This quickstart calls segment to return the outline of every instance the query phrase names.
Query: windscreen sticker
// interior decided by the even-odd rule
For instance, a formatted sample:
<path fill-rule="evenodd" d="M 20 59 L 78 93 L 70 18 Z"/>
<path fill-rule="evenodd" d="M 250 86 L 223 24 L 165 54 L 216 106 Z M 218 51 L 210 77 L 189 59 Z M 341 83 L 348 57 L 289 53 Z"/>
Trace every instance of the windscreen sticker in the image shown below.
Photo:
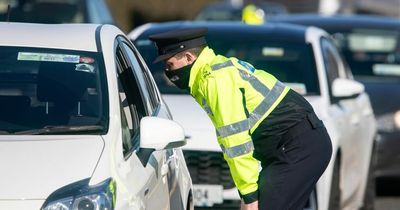
<path fill-rule="evenodd" d="M 87 64 L 76 64 L 76 68 L 75 69 L 76 71 L 80 71 L 90 73 L 94 73 L 95 67 L 93 65 Z"/>
<path fill-rule="evenodd" d="M 262 50 L 262 55 L 268 57 L 282 57 L 284 54 L 284 50 L 283 48 L 269 47 L 263 47 Z"/>
<path fill-rule="evenodd" d="M 35 61 L 54 62 L 74 63 L 79 63 L 80 59 L 80 56 L 78 55 L 57 54 L 45 53 L 39 53 L 23 52 L 19 52 L 18 55 L 17 60 L 22 61 Z"/>
<path fill-rule="evenodd" d="M 85 63 L 90 64 L 95 62 L 95 60 L 93 58 L 89 57 L 80 57 L 80 63 Z"/>

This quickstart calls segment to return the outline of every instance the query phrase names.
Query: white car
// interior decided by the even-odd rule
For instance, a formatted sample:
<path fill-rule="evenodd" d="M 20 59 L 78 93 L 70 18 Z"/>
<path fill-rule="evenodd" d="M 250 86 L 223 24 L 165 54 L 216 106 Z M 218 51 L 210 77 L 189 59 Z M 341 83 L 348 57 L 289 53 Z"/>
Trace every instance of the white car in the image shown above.
<path fill-rule="evenodd" d="M 128 35 L 135 44 L 147 62 L 151 62 L 158 55 L 155 47 L 147 37 L 152 34 L 181 28 L 208 27 L 207 41 L 217 54 L 221 54 L 228 57 L 233 56 L 253 64 L 258 69 L 264 69 L 269 72 L 301 94 L 310 102 L 319 118 L 323 120 L 331 137 L 334 150 L 331 163 L 317 184 L 316 191 L 310 198 L 310 202 L 306 205 L 308 209 L 331 210 L 337 209 L 341 206 L 345 209 L 356 209 L 362 206 L 364 195 L 369 174 L 369 167 L 376 130 L 375 120 L 368 96 L 364 91 L 363 85 L 353 80 L 351 73 L 343 62 L 339 53 L 326 32 L 316 28 L 272 23 L 256 26 L 232 22 L 171 22 L 167 23 L 150 23 L 137 28 Z M 172 85 L 166 81 L 162 73 L 164 67 L 159 64 L 152 64 L 151 69 L 167 103 L 171 109 L 174 118 L 184 126 L 187 134 L 190 138 L 184 149 L 186 160 L 193 180 L 195 204 L 202 206 L 228 206 L 238 200 L 237 192 L 228 176 L 227 167 L 218 153 L 220 149 L 217 143 L 214 129 L 205 112 L 186 94 L 176 94 L 178 90 L 172 89 Z"/>
<path fill-rule="evenodd" d="M 180 147 L 185 144 L 185 136 L 182 127 L 171 119 L 167 106 L 161 99 L 160 94 L 151 75 L 137 50 L 119 29 L 111 25 L 71 24 L 52 25 L 19 23 L 0 23 L 0 164 L 2 168 L 0 175 L 0 209 L 9 210 L 73 210 L 88 209 L 126 210 L 193 209 L 191 179 Z"/>

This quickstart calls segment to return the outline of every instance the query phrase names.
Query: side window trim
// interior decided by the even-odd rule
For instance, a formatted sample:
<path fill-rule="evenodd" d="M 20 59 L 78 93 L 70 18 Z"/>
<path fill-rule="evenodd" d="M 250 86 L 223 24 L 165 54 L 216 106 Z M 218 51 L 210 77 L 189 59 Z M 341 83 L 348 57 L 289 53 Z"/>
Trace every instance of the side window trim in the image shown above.
<path fill-rule="evenodd" d="M 332 91 L 333 82 L 335 78 L 339 78 L 340 77 L 339 72 L 339 67 L 337 63 L 336 64 L 336 70 L 332 66 L 329 62 L 329 58 L 328 56 L 332 57 L 334 63 L 336 60 L 332 51 L 328 38 L 324 37 L 321 37 L 320 42 L 321 47 L 321 51 L 324 63 L 325 71 L 327 79 L 328 85 L 329 96 L 331 104 L 337 104 L 339 101 L 333 96 Z M 332 73 L 335 73 L 334 78 L 332 78 Z M 336 72 L 331 71 L 335 70 Z"/>
<path fill-rule="evenodd" d="M 151 92 L 151 97 L 153 105 L 154 110 L 155 109 L 159 106 L 161 105 L 161 97 L 158 90 L 157 86 L 154 80 L 151 75 L 150 71 L 147 66 L 144 60 L 135 47 L 136 50 L 134 51 L 137 57 L 141 62 L 140 65 L 142 66 L 143 72 L 146 77 L 147 83 Z"/>
<path fill-rule="evenodd" d="M 124 37 L 119 37 L 118 36 L 120 49 L 121 49 L 128 60 L 128 66 L 129 64 L 131 74 L 133 75 L 138 85 L 141 87 L 140 90 L 142 98 L 142 101 L 145 102 L 147 115 L 151 115 L 153 111 L 153 108 L 149 91 L 149 87 L 146 83 L 146 79 L 139 60 L 138 60 L 136 55 L 133 49 L 129 46 L 129 42 L 124 41 Z"/>
<path fill-rule="evenodd" d="M 138 64 L 139 64 L 145 80 L 146 86 L 147 86 L 150 98 L 150 102 L 152 107 L 152 113 L 149 114 L 153 115 L 153 116 L 157 114 L 159 109 L 159 106 L 161 106 L 161 96 L 159 92 L 158 88 L 144 60 L 137 49 L 136 48 L 131 42 L 122 36 L 118 37 L 120 42 L 124 43 L 128 47 L 131 49 L 134 54 L 135 58 L 139 61 Z"/>
<path fill-rule="evenodd" d="M 120 41 L 118 41 L 118 48 L 123 55 L 124 59 L 124 64 L 126 64 L 127 71 L 128 70 L 129 70 L 133 76 L 136 82 L 136 84 L 139 84 L 140 86 L 140 81 L 139 83 L 137 76 L 134 72 L 132 65 L 128 60 L 128 56 L 126 52 L 122 46 L 120 45 L 124 44 Z M 140 87 L 139 90 L 139 91 L 141 98 L 142 101 L 145 101 L 145 97 L 143 92 Z M 144 106 L 146 113 L 146 115 L 150 115 L 152 111 L 150 110 L 145 106 Z"/>
<path fill-rule="evenodd" d="M 123 139 L 124 155 L 126 161 L 136 149 L 137 150 L 140 144 L 140 122 L 141 116 L 139 113 L 136 118 L 137 119 L 133 119 L 135 114 L 133 113 L 138 109 L 132 110 L 135 106 L 135 102 L 137 105 L 137 101 L 130 101 L 133 93 L 131 88 L 126 88 L 125 86 L 124 90 L 126 99 L 128 104 L 127 105 L 131 116 L 132 124 L 136 124 L 137 122 L 136 128 L 138 129 L 133 128 L 132 133 L 129 130 L 129 137 L 126 137 Z M 124 76 L 123 74 L 124 68 L 126 72 L 129 68 L 129 66 L 122 66 L 128 64 L 125 60 L 123 52 L 119 46 L 119 43 L 116 41 L 114 49 L 115 58 L 116 66 L 118 77 Z M 126 116 L 124 108 L 122 99 L 119 98 L 121 113 L 121 124 L 124 124 L 123 120 L 128 120 L 128 116 Z M 119 83 L 120 82 L 125 79 L 118 79 Z M 147 116 L 147 113 L 143 113 L 143 116 Z M 142 103 L 142 109 L 146 109 L 145 108 Z M 124 63 L 121 63 L 121 59 L 122 61 Z M 125 81 L 125 83 L 129 81 Z M 136 120 L 136 122 L 132 121 Z"/>
<path fill-rule="evenodd" d="M 334 44 L 334 42 L 330 39 L 326 39 L 327 46 L 331 52 L 338 65 L 338 73 L 340 78 L 346 78 L 345 65 L 339 51 Z"/>

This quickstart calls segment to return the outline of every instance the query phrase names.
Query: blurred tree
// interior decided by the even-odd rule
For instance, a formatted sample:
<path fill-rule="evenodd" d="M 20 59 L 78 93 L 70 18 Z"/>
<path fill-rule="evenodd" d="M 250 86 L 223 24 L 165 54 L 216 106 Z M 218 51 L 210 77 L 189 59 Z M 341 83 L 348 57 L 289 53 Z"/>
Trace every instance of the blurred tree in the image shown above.
<path fill-rule="evenodd" d="M 274 2 L 282 4 L 288 9 L 289 13 L 293 13 L 312 12 L 319 12 L 320 0 L 267 0 L 270 2 Z M 329 0 L 332 1 L 334 0 Z"/>
<path fill-rule="evenodd" d="M 107 0 L 114 18 L 117 24 L 123 31 L 128 32 L 137 26 L 150 22 L 159 22 L 175 20 L 188 20 L 193 19 L 204 6 L 211 3 L 225 1 L 223 0 Z M 367 10 L 373 13 L 391 15 L 388 9 L 392 9 L 395 15 L 393 16 L 400 16 L 400 0 L 224 0 L 234 3 L 254 3 L 267 1 L 281 4 L 285 6 L 289 13 L 300 13 L 304 12 L 313 13 L 313 12 L 332 13 L 339 12 L 350 13 Z M 335 5 L 337 8 L 333 8 L 323 9 L 328 5 L 329 6 Z M 376 10 L 382 7 L 387 9 L 383 12 Z M 365 7 L 354 8 L 357 4 Z M 382 2 L 386 2 L 379 7 L 377 6 Z M 369 9 L 374 8 L 375 10 Z M 336 2 L 335 4 L 331 2 Z"/>
<path fill-rule="evenodd" d="M 174 20 L 188 20 L 193 19 L 200 10 L 207 4 L 213 2 L 222 1 L 220 0 L 198 0 L 194 1 L 184 0 L 167 0 L 169 1 L 161 0 L 107 0 L 113 15 L 117 24 L 123 31 L 128 32 L 135 27 L 143 24 L 149 22 L 158 22 Z"/>
<path fill-rule="evenodd" d="M 116 23 L 123 31 L 128 32 L 131 28 L 132 23 L 131 22 L 129 18 L 130 17 L 131 9 L 131 2 L 133 2 L 133 0 L 107 0 L 107 3 L 109 7 L 113 17 Z"/>

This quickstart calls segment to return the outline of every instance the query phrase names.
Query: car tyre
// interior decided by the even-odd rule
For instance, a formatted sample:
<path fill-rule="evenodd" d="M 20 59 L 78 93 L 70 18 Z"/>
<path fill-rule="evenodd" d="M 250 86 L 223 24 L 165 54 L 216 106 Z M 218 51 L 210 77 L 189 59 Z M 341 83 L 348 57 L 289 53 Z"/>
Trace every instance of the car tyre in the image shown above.
<path fill-rule="evenodd" d="M 340 165 L 338 160 L 336 160 L 334 164 L 333 172 L 332 177 L 331 189 L 329 203 L 329 210 L 340 210 L 341 191 L 340 188 Z"/>

